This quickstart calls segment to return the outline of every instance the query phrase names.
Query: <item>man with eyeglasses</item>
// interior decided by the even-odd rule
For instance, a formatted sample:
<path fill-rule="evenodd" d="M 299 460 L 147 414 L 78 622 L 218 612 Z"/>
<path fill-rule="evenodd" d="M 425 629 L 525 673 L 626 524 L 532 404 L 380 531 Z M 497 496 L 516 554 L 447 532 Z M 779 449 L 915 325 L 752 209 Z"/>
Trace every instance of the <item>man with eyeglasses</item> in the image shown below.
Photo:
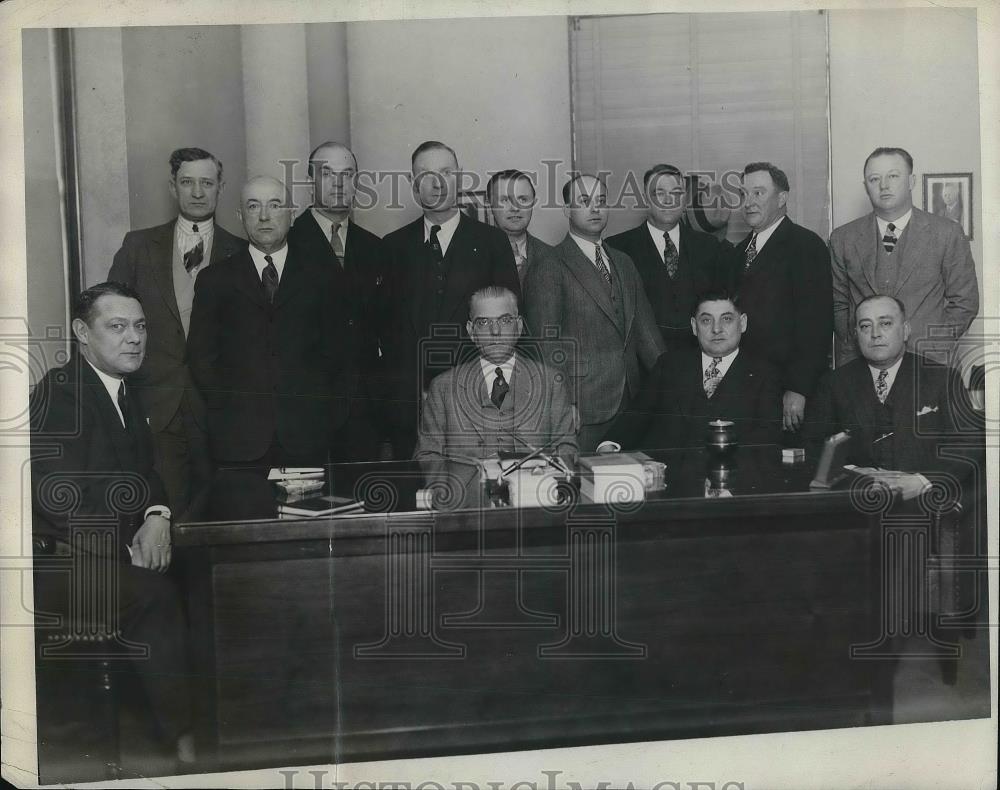
<path fill-rule="evenodd" d="M 544 255 L 552 252 L 553 248 L 528 232 L 536 199 L 534 184 L 526 173 L 514 168 L 497 172 L 491 177 L 486 187 L 486 198 L 495 223 L 507 236 L 513 252 L 520 282 L 523 286 L 526 274 L 532 263 Z"/>
<path fill-rule="evenodd" d="M 531 357 L 525 350 L 517 347 L 523 328 L 516 295 L 510 289 L 500 286 L 487 286 L 476 291 L 469 300 L 469 318 L 466 328 L 476 347 L 477 356 L 441 374 L 432 381 L 422 411 L 415 458 L 462 457 L 487 458 L 505 452 L 529 452 L 542 447 L 569 460 L 575 459 L 577 449 L 574 412 L 561 377 L 555 370 Z"/>

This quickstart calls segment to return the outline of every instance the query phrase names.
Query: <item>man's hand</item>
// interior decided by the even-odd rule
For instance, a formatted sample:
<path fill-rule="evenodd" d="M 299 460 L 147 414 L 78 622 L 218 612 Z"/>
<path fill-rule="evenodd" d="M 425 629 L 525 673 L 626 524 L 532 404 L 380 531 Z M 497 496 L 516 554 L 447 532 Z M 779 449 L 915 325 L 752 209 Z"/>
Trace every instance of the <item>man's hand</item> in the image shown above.
<path fill-rule="evenodd" d="M 805 396 L 793 391 L 784 391 L 783 400 L 783 429 L 789 431 L 797 430 L 803 424 L 806 400 Z"/>
<path fill-rule="evenodd" d="M 136 533 L 132 543 L 132 564 L 162 573 L 168 568 L 171 560 L 171 548 L 170 521 L 159 514 L 150 514 Z"/>

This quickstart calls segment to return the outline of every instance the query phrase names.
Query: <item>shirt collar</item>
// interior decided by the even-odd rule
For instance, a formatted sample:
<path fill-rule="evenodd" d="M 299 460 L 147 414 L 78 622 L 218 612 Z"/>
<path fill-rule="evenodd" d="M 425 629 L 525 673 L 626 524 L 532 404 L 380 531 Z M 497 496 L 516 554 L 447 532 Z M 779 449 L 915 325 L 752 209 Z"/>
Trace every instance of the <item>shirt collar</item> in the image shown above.
<path fill-rule="evenodd" d="M 214 217 L 210 217 L 196 222 L 189 220 L 181 215 L 178 215 L 176 228 L 179 233 L 190 236 L 195 235 L 208 236 L 213 234 L 214 230 Z M 195 224 L 199 227 L 197 232 L 192 229 Z"/>
<path fill-rule="evenodd" d="M 487 393 L 491 390 L 495 376 L 496 367 L 500 367 L 508 384 L 510 384 L 512 375 L 516 360 L 516 352 L 508 360 L 501 364 L 494 363 L 482 357 L 479 358 L 480 365 L 487 384 Z"/>
<path fill-rule="evenodd" d="M 322 231 L 325 238 L 329 240 L 334 222 L 320 212 L 316 207 L 311 207 L 310 210 L 314 218 Z M 339 223 L 338 234 L 342 243 L 346 248 L 346 239 L 349 217 Z"/>
<path fill-rule="evenodd" d="M 596 257 L 595 253 L 596 243 L 578 236 L 571 231 L 568 233 L 590 262 L 596 264 Z M 604 255 L 605 262 L 610 268 L 610 257 L 605 250 Z M 602 238 L 600 242 L 603 250 L 604 243 Z"/>
<path fill-rule="evenodd" d="M 887 392 L 891 391 L 895 378 L 903 359 L 902 355 L 892 366 L 886 369 L 887 373 L 886 380 L 887 388 Z M 876 384 L 879 375 L 882 369 L 868 364 L 872 378 L 873 384 Z"/>
<path fill-rule="evenodd" d="M 268 255 L 251 244 L 248 248 L 259 277 L 263 278 L 263 271 L 267 264 L 265 260 L 265 255 Z M 269 254 L 277 270 L 280 281 L 288 252 L 287 242 L 281 249 Z"/>
<path fill-rule="evenodd" d="M 894 228 L 895 236 L 901 234 L 912 217 L 912 208 L 902 216 L 892 221 Z M 880 237 L 886 235 L 889 220 L 884 220 L 876 215 L 876 219 Z"/>
<path fill-rule="evenodd" d="M 718 365 L 719 376 L 723 378 L 739 353 L 739 347 L 738 347 L 726 355 L 721 357 L 721 360 Z M 713 361 L 714 357 L 702 351 L 702 372 L 706 371 Z"/>
<path fill-rule="evenodd" d="M 527 243 L 527 234 L 525 234 L 519 239 L 515 239 L 507 236 L 515 256 L 519 256 L 526 257 L 527 255 L 526 251 Z"/>
<path fill-rule="evenodd" d="M 427 242 L 430 237 L 432 227 L 436 224 L 438 224 L 440 228 L 438 235 L 440 240 L 442 236 L 446 236 L 450 240 L 458 226 L 461 218 L 461 211 L 460 210 L 451 218 L 441 223 L 433 223 L 424 215 L 424 238 Z"/>
<path fill-rule="evenodd" d="M 765 229 L 756 232 L 757 239 L 756 243 L 756 247 L 758 254 L 764 245 L 779 226 L 787 217 L 787 215 L 782 215 L 781 217 Z"/>
<path fill-rule="evenodd" d="M 647 219 L 646 226 L 656 247 L 661 252 L 661 258 L 665 247 L 664 232 L 654 226 Z M 680 221 L 674 227 L 667 232 L 677 251 L 680 252 Z"/>

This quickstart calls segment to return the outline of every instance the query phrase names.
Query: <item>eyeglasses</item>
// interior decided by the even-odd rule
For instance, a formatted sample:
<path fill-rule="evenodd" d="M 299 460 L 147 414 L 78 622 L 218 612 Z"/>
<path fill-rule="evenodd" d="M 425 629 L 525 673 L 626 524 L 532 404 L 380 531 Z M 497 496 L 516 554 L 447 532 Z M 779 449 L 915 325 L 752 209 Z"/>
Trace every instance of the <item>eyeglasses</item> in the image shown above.
<path fill-rule="evenodd" d="M 481 331 L 490 328 L 494 328 L 511 329 L 519 320 L 521 317 L 509 314 L 505 314 L 496 318 L 484 317 L 473 318 L 471 322 L 474 328 Z"/>

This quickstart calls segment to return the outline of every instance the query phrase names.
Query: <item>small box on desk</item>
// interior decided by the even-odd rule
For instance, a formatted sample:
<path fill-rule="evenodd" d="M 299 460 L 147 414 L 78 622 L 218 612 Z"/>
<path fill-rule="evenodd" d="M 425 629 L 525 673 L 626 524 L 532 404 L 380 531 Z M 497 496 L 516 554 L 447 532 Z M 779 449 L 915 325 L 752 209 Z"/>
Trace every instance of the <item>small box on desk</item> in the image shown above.
<path fill-rule="evenodd" d="M 581 492 L 586 498 L 595 503 L 618 503 L 643 501 L 645 497 L 645 475 L 642 463 L 629 455 L 616 453 L 605 455 L 588 455 L 579 457 Z"/>

